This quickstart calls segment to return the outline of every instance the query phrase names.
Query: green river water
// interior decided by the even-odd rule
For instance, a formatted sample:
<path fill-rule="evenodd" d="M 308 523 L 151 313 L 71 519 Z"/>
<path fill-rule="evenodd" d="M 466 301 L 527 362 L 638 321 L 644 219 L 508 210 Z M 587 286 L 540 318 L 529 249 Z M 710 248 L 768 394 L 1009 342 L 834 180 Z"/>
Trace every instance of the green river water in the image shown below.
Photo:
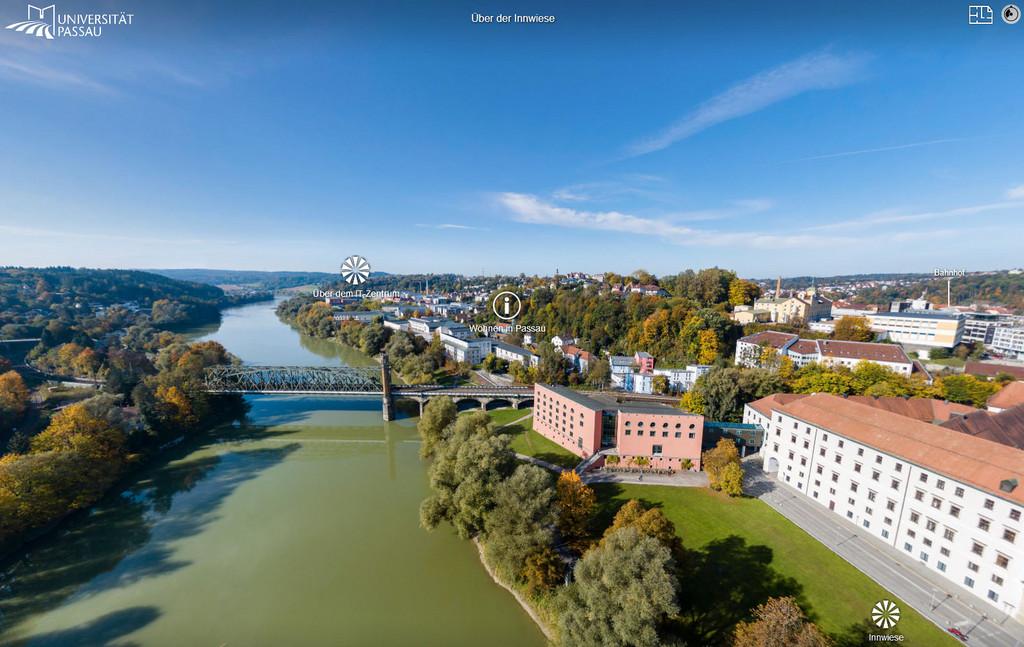
<path fill-rule="evenodd" d="M 429 533 L 418 527 L 418 505 L 427 493 L 425 466 L 419 459 L 414 419 L 406 415 L 393 423 L 382 423 L 379 401 L 320 397 L 250 397 L 252 408 L 246 426 L 228 429 L 170 448 L 158 463 L 141 472 L 127 488 L 22 552 L 0 572 L 0 645 L 166 645 L 170 646 L 391 645 L 544 645 L 543 636 L 510 595 L 489 580 L 472 543 L 458 540 L 448 528 Z M 192 337 L 217 340 L 248 363 L 307 365 L 372 365 L 372 359 L 333 343 L 304 337 L 277 320 L 270 302 L 227 310 L 221 324 L 193 332 Z"/>

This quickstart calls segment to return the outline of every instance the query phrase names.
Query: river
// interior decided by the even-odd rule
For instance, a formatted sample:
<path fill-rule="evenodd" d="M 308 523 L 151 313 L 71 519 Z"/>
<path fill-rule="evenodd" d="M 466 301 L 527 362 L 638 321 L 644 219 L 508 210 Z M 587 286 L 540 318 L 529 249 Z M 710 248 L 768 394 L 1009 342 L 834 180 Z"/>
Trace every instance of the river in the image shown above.
<path fill-rule="evenodd" d="M 414 418 L 402 417 L 391 423 L 382 422 L 379 401 L 323 397 L 253 396 L 248 421 L 240 428 L 227 428 L 172 448 L 154 465 L 142 471 L 128 487 L 23 552 L 0 575 L 0 645 L 165 645 L 172 646 L 395 645 L 544 645 L 544 637 L 511 596 L 491 581 L 478 559 L 475 547 L 444 527 L 430 534 L 418 526 L 418 504 L 427 494 L 426 466 L 419 460 Z M 230 309 L 220 324 L 193 331 L 192 338 L 216 340 L 249 364 L 372 365 L 373 359 L 334 343 L 304 337 L 277 319 L 268 301 Z"/>

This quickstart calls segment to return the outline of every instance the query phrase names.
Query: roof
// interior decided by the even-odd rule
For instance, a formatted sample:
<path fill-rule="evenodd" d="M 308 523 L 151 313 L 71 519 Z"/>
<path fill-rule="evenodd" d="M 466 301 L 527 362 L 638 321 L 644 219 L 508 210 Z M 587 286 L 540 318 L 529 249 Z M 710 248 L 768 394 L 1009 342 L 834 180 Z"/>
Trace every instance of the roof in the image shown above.
<path fill-rule="evenodd" d="M 1024 451 L 1013 449 L 1008 451 L 1006 446 L 978 437 L 922 422 L 830 394 L 814 394 L 774 409 L 800 420 L 895 456 L 914 464 L 981 489 L 1001 498 L 1024 504 L 1024 487 L 1017 487 L 1008 493 L 1000 489 L 1000 484 L 1007 480 L 1024 481 Z"/>
<path fill-rule="evenodd" d="M 1019 449 L 1024 449 L 1024 403 L 998 413 L 994 413 L 987 411 L 978 411 L 962 416 L 953 416 L 940 426 L 953 430 Z"/>
<path fill-rule="evenodd" d="M 1001 373 L 1005 373 L 1024 381 L 1024 366 L 1017 366 L 985 362 L 970 361 L 965 364 L 965 373 L 973 375 L 988 377 L 993 377 Z"/>
<path fill-rule="evenodd" d="M 934 399 L 922 398 L 847 396 L 848 400 L 901 415 L 910 418 L 924 422 L 936 424 L 944 422 L 954 415 L 961 416 L 979 411 L 971 406 Z"/>
<path fill-rule="evenodd" d="M 605 404 L 598 400 L 587 395 L 559 385 L 545 384 L 537 383 L 535 387 L 543 388 L 568 399 L 580 405 L 591 409 L 598 410 L 606 408 Z"/>
<path fill-rule="evenodd" d="M 816 354 L 820 351 L 816 340 L 799 339 L 789 347 L 788 352 L 804 355 Z"/>
<path fill-rule="evenodd" d="M 620 356 L 613 355 L 609 356 L 609 365 L 632 365 L 634 358 L 631 356 Z"/>
<path fill-rule="evenodd" d="M 650 354 L 645 351 L 638 351 L 635 353 L 635 357 L 644 358 L 642 359 L 653 358 Z"/>
<path fill-rule="evenodd" d="M 797 335 L 775 331 L 763 331 L 742 338 L 738 341 L 756 345 L 766 344 L 775 348 L 780 349 L 790 342 L 800 339 Z"/>
<path fill-rule="evenodd" d="M 877 343 L 831 340 L 819 340 L 818 345 L 823 356 L 851 359 L 858 359 L 879 362 L 886 362 L 910 364 L 911 361 L 900 346 L 893 344 L 881 344 Z"/>
<path fill-rule="evenodd" d="M 1002 409 L 1008 409 L 1024 403 L 1024 382 L 1020 381 L 1008 383 L 999 391 L 988 399 L 987 406 Z"/>
<path fill-rule="evenodd" d="M 496 341 L 492 344 L 496 347 L 511 353 L 527 356 L 534 354 L 531 351 L 515 345 L 500 341 Z"/>
<path fill-rule="evenodd" d="M 748 403 L 749 406 L 759 413 L 764 416 L 770 417 L 772 409 L 776 407 L 808 396 L 805 394 L 776 393 L 752 402 Z"/>
<path fill-rule="evenodd" d="M 901 312 L 879 312 L 869 315 L 873 317 L 898 318 L 915 318 L 930 319 L 955 320 L 963 318 L 958 314 L 937 312 L 907 311 Z"/>

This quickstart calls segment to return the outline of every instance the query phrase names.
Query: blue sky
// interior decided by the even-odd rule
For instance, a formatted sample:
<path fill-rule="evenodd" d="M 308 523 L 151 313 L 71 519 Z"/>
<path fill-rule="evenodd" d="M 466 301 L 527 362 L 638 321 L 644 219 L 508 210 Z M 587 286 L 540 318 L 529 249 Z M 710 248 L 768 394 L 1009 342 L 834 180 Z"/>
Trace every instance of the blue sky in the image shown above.
<path fill-rule="evenodd" d="M 715 265 L 753 276 L 1019 267 L 1024 229 L 1024 71 L 1024 25 L 967 26 L 967 2 L 805 3 L 633 3 L 395 2 L 351 3 L 97 2 L 58 3 L 58 12 L 133 12 L 132 26 L 105 28 L 101 38 L 48 40 L 0 29 L 0 264 L 218 268 L 333 271 L 351 253 L 366 255 L 377 269 L 394 272 L 537 273 L 645 269 L 660 274 Z M 472 24 L 473 13 L 554 13 L 554 25 Z M 25 19 L 24 2 L 1 1 L 3 25 Z"/>

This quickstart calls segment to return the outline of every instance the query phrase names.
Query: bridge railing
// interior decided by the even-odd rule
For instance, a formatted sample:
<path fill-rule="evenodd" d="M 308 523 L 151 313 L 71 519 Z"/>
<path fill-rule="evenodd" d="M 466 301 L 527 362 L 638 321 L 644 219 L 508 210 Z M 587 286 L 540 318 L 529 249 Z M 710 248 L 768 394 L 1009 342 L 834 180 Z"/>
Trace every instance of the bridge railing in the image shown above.
<path fill-rule="evenodd" d="M 374 367 L 356 367 L 340 366 L 330 367 L 266 366 L 219 366 L 205 369 L 205 389 L 210 392 L 320 392 L 381 393 L 383 388 L 379 369 Z"/>

